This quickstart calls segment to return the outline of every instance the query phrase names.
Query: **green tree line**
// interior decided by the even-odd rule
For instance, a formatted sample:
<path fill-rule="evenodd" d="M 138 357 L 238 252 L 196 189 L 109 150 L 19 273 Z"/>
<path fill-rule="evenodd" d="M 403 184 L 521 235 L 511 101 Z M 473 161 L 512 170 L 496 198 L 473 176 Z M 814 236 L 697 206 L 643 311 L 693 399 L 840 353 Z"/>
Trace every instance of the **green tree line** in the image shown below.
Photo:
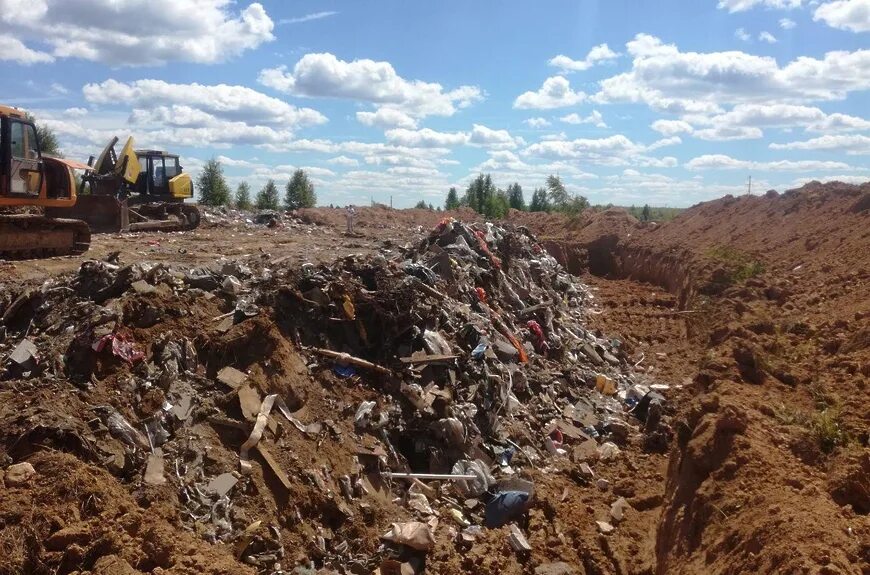
<path fill-rule="evenodd" d="M 572 215 L 578 214 L 589 207 L 589 202 L 584 196 L 570 194 L 558 175 L 552 175 L 547 178 L 545 186 L 535 189 L 529 203 L 525 201 L 523 189 L 519 183 L 512 183 L 504 190 L 496 187 L 490 174 L 479 174 L 469 184 L 462 197 L 454 186 L 449 189 L 445 202 L 445 209 L 450 210 L 465 206 L 490 218 L 501 218 L 507 215 L 509 209 L 545 212 L 555 211 Z"/>
<path fill-rule="evenodd" d="M 233 195 L 226 181 L 220 161 L 213 158 L 206 163 L 198 177 L 196 186 L 201 204 L 216 206 L 234 206 L 240 209 L 250 209 L 254 206 L 258 209 L 278 210 L 281 206 L 281 200 L 275 180 L 269 179 L 253 200 L 248 182 L 241 182 Z M 304 170 L 296 169 L 286 185 L 283 206 L 287 210 L 315 207 L 317 202 L 315 187 Z"/>

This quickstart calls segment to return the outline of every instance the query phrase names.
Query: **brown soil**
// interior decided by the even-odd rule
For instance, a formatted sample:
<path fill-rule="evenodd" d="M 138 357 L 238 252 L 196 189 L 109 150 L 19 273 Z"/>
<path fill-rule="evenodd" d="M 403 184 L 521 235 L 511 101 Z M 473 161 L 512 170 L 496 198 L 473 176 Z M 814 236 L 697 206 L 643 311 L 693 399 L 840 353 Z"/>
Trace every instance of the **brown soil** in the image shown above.
<path fill-rule="evenodd" d="M 617 209 L 569 220 L 557 215 L 511 213 L 508 219 L 537 233 L 551 253 L 592 289 L 597 305 L 587 316 L 591 328 L 621 340 L 640 371 L 669 386 L 668 404 L 674 413 L 675 440 L 664 453 L 648 449 L 639 434 L 623 446 L 623 456 L 594 470 L 610 484 L 602 491 L 568 459 L 523 473 L 535 482 L 537 495 L 524 527 L 533 550 L 528 557 L 509 548 L 507 527 L 487 531 L 471 546 L 455 542 L 456 527 L 443 508 L 434 549 L 427 557 L 426 573 L 532 574 L 556 561 L 569 564 L 575 573 L 870 573 L 870 457 L 866 400 L 870 367 L 870 188 L 829 183 L 769 197 L 725 198 L 693 207 L 666 225 L 643 224 Z M 37 378 L 0 381 L 0 454 L 4 464 L 28 460 L 39 475 L 26 486 L 0 488 L 0 574 L 257 573 L 234 558 L 233 541 L 208 542 L 204 526 L 184 515 L 173 460 L 165 468 L 172 481 L 158 487 L 142 482 L 143 461 L 131 460 L 122 443 L 95 421 L 94 406 L 110 405 L 132 422 L 150 416 L 177 389 L 157 386 L 133 395 L 125 391 L 133 369 L 111 356 L 94 358 L 62 326 L 69 320 L 35 303 L 20 317 L 34 317 L 33 324 L 10 326 L 10 330 L 27 330 L 45 353 L 45 372 Z M 409 520 L 409 510 L 379 483 L 372 484 L 368 496 L 344 502 L 337 478 L 355 472 L 357 451 L 373 446 L 353 431 L 354 410 L 361 400 L 379 399 L 377 388 L 356 378 L 340 379 L 297 346 L 288 325 L 304 325 L 304 319 L 280 320 L 268 312 L 221 333 L 214 318 L 232 309 L 221 297 L 132 292 L 102 305 L 117 312 L 131 338 L 152 358 L 165 340 L 188 341 L 197 351 L 195 425 L 185 428 L 173 456 L 188 464 L 198 451 L 206 478 L 238 467 L 238 450 L 248 432 L 207 419 L 224 414 L 244 421 L 235 393 L 213 383 L 217 370 L 229 365 L 246 372 L 258 393 L 280 392 L 304 423 L 327 422 L 321 435 L 310 437 L 291 429 L 266 443 L 290 485 L 285 487 L 260 456 L 254 456 L 254 472 L 234 487 L 230 523 L 238 532 L 258 519 L 278 527 L 285 551 L 284 572 L 312 560 L 363 574 L 390 522 Z M 101 259 L 118 250 L 120 261 L 204 265 L 226 256 L 258 268 L 294 270 L 304 263 L 326 263 L 354 253 L 373 254 L 416 242 L 447 214 L 473 220 L 474 214 L 360 208 L 356 237 L 344 236 L 344 210 L 302 210 L 300 222 L 273 229 L 229 223 L 176 234 L 97 235 L 88 257 Z M 0 262 L 0 313 L 25 289 L 76 271 L 85 257 L 66 257 L 37 262 Z M 599 535 L 595 520 L 605 519 L 615 497 L 624 497 L 630 505 L 615 533 Z M 63 369 L 63 356 L 87 357 L 72 375 Z M 0 342 L 2 357 L 19 340 Z M 347 549 L 333 550 L 332 542 L 347 541 Z"/>

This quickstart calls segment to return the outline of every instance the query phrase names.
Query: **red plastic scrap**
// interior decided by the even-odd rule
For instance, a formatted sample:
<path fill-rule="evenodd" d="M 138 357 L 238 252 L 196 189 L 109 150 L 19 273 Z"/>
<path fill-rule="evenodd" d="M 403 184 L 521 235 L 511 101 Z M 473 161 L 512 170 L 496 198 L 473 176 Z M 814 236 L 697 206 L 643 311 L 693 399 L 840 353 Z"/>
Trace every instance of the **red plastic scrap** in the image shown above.
<path fill-rule="evenodd" d="M 103 351 L 110 342 L 113 355 L 122 359 L 131 365 L 145 358 L 145 353 L 136 349 L 135 342 L 130 341 L 122 334 L 117 334 L 111 333 L 105 335 L 92 344 L 92 349 L 97 352 Z"/>
<path fill-rule="evenodd" d="M 540 324 L 534 320 L 527 321 L 527 327 L 532 333 L 534 337 L 533 341 L 536 351 L 544 356 L 550 349 Z"/>
<path fill-rule="evenodd" d="M 480 287 L 479 287 L 475 289 L 479 301 L 484 302 L 482 303 L 487 303 L 487 294 L 484 288 Z"/>
<path fill-rule="evenodd" d="M 485 240 L 485 233 L 479 230 L 475 230 L 475 236 L 477 237 L 480 249 L 488 256 L 494 268 L 501 269 L 501 260 L 497 257 L 493 255 L 488 246 Z"/>

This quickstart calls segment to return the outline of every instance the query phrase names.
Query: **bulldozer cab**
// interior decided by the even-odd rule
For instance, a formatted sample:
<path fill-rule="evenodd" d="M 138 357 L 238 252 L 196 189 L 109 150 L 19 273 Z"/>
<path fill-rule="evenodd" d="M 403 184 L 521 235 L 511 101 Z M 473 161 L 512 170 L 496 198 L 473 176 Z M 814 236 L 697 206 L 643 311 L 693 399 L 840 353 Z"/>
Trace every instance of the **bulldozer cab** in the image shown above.
<path fill-rule="evenodd" d="M 189 175 L 184 174 L 177 155 L 169 154 L 159 151 L 141 150 L 136 152 L 141 171 L 135 186 L 135 193 L 148 197 L 161 200 L 181 200 L 192 197 L 192 185 Z"/>
<path fill-rule="evenodd" d="M 143 195 L 161 197 L 171 196 L 169 186 L 169 181 L 181 172 L 178 156 L 174 156 L 155 152 L 140 152 L 136 153 L 142 169 L 136 184 L 136 192 Z"/>

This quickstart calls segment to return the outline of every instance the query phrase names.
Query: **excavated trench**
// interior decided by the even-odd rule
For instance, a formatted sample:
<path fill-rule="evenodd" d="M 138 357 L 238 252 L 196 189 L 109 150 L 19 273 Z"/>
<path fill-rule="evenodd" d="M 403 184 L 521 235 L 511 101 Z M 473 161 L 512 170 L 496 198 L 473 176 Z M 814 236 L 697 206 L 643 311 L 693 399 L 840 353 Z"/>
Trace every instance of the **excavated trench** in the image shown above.
<path fill-rule="evenodd" d="M 574 276 L 588 272 L 595 276 L 612 280 L 629 280 L 651 284 L 666 290 L 675 297 L 679 311 L 687 309 L 698 291 L 699 282 L 695 279 L 701 274 L 692 267 L 689 254 L 682 252 L 655 252 L 647 248 L 628 245 L 615 235 L 606 235 L 587 243 L 548 239 L 544 244 L 549 253 Z M 663 504 L 654 528 L 648 535 L 654 542 L 653 546 L 655 558 L 651 558 L 657 575 L 680 569 L 678 565 L 685 557 L 680 558 L 679 548 L 697 549 L 699 533 L 703 531 L 703 520 L 686 522 L 681 516 L 697 506 L 692 504 L 706 474 L 698 468 L 715 469 L 729 452 L 728 445 L 732 438 L 731 434 L 717 435 L 708 453 L 701 457 L 717 459 L 716 463 L 694 461 L 689 452 L 687 435 L 684 430 L 675 439 L 670 452 L 666 481 L 662 487 Z M 689 417 L 685 423 L 693 430 L 698 423 L 697 418 Z"/>
<path fill-rule="evenodd" d="M 544 244 L 549 253 L 573 275 L 579 275 L 587 271 L 593 275 L 609 279 L 626 279 L 653 284 L 665 289 L 677 298 L 679 309 L 684 309 L 696 293 L 694 275 L 685 253 L 678 252 L 662 253 L 621 243 L 617 235 L 607 235 L 587 243 L 580 243 L 557 240 L 546 240 Z"/>

